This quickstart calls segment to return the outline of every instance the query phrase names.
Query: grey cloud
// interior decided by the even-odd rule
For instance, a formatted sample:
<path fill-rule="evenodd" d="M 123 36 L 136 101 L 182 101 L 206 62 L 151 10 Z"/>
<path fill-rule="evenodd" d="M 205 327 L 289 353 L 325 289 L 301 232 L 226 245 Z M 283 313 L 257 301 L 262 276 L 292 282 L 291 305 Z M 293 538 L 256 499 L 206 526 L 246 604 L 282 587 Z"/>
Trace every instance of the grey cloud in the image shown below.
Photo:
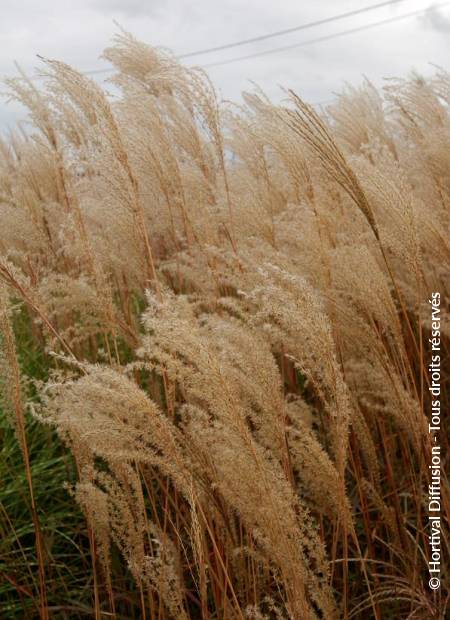
<path fill-rule="evenodd" d="M 432 6 L 428 10 L 423 17 L 422 21 L 426 26 L 430 27 L 435 30 L 442 33 L 450 33 L 450 18 L 442 13 L 438 8 Z"/>
<path fill-rule="evenodd" d="M 87 7 L 100 11 L 104 14 L 119 14 L 130 18 L 146 16 L 147 17 L 155 17 L 161 14 L 165 4 L 164 0 L 89 0 L 86 4 Z"/>

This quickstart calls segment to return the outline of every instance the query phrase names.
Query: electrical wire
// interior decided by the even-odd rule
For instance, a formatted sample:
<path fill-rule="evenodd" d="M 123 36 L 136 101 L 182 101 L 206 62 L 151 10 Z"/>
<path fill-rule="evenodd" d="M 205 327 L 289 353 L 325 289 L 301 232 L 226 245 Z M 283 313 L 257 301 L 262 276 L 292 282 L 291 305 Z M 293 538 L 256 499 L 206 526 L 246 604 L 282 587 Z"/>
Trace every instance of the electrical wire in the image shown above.
<path fill-rule="evenodd" d="M 399 21 L 426 13 L 430 9 L 428 8 L 407 13 L 397 16 L 374 22 L 357 27 L 311 39 L 294 44 L 269 49 L 221 61 L 200 65 L 204 68 L 208 68 L 230 64 L 264 56 L 270 55 L 270 54 L 283 52 L 334 39 L 360 32 L 391 23 Z M 434 9 L 447 6 L 450 2 L 446 2 L 434 5 L 433 6 Z"/>
<path fill-rule="evenodd" d="M 224 50 L 248 44 L 263 41 L 272 38 L 308 29 L 357 15 L 380 8 L 394 5 L 405 0 L 390 0 L 362 8 L 350 11 L 297 26 L 242 40 L 218 46 L 185 53 L 178 56 L 178 58 L 182 59 L 194 56 L 206 54 Z"/>

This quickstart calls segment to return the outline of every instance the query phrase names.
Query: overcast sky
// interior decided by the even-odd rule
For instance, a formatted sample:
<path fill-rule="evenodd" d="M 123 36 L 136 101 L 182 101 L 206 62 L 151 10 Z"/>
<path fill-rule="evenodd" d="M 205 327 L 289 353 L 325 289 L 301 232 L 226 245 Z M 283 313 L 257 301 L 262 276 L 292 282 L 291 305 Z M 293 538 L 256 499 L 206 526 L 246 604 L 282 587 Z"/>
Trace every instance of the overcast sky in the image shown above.
<path fill-rule="evenodd" d="M 82 71 L 99 69 L 107 66 L 99 57 L 117 30 L 114 20 L 138 38 L 150 44 L 165 46 L 180 54 L 249 38 L 296 26 L 374 4 L 381 0 L 153 0 L 1 0 L 0 42 L 1 48 L 0 75 L 9 76 L 15 73 L 14 60 L 29 72 L 38 64 L 36 54 L 63 60 Z M 241 91 L 250 88 L 250 80 L 256 82 L 273 98 L 280 98 L 279 85 L 292 88 L 312 103 L 327 101 L 347 82 L 359 85 L 364 75 L 381 86 L 384 77 L 403 76 L 414 69 L 425 75 L 432 73 L 431 62 L 447 69 L 450 47 L 450 2 L 439 8 L 428 0 L 405 0 L 399 3 L 310 29 L 235 48 L 189 58 L 192 64 L 208 64 L 286 45 L 294 44 L 339 32 L 422 9 L 428 9 L 424 14 L 327 41 L 208 69 L 223 98 L 236 99 Z M 25 114 L 17 105 L 0 100 L 0 130 L 4 130 Z M 98 75 L 94 79 L 103 80 L 108 75 Z"/>

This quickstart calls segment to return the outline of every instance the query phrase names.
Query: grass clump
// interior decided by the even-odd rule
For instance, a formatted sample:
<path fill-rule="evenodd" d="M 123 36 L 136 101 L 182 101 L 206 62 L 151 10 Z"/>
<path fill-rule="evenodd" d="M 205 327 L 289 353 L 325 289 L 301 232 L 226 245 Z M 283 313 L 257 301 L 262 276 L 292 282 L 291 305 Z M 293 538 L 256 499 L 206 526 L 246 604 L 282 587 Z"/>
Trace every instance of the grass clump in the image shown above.
<path fill-rule="evenodd" d="M 260 619 L 444 618 L 449 596 L 444 579 L 438 597 L 427 588 L 427 563 L 430 558 L 426 512 L 431 451 L 429 374 L 430 295 L 438 290 L 441 299 L 442 427 L 448 410 L 449 160 L 448 76 L 441 70 L 429 81 L 413 76 L 378 93 L 370 83 L 346 91 L 320 116 L 293 92 L 278 106 L 258 92 L 244 94 L 244 105 L 221 104 L 205 72 L 181 66 L 168 52 L 154 49 L 122 32 L 104 55 L 116 68 L 112 80 L 121 95 L 113 100 L 101 87 L 62 62 L 43 60 L 44 85 L 40 90 L 24 75 L 8 82 L 10 93 L 29 108 L 33 130 L 3 143 L 0 155 L 0 242 L 3 474 L 0 562 L 4 580 L 1 612 L 9 617 L 49 618 Z M 442 515 L 448 511 L 448 481 L 442 476 Z M 448 553 L 448 522 L 442 521 L 442 554 Z M 448 458 L 447 438 L 441 433 L 443 472 Z"/>

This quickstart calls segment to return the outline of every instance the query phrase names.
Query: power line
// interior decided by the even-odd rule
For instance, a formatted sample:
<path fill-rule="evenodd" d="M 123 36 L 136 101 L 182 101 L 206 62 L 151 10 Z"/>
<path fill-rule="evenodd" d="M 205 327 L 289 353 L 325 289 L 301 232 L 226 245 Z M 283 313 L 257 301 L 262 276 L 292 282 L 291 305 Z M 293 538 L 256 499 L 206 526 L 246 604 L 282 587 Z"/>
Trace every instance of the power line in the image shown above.
<path fill-rule="evenodd" d="M 380 8 L 396 4 L 405 0 L 391 0 L 379 3 L 326 18 L 297 26 L 258 36 L 218 46 L 190 52 L 179 55 L 176 57 L 182 59 L 189 57 L 211 53 L 269 39 L 272 38 L 304 30 L 336 21 L 350 17 Z"/>
<path fill-rule="evenodd" d="M 428 8 L 411 12 L 401 15 L 356 27 L 335 33 L 293 44 L 253 53 L 238 57 L 226 60 L 209 63 L 201 66 L 207 68 L 225 65 L 250 59 L 299 48 L 360 32 L 390 23 L 399 21 L 419 15 L 427 12 Z M 447 6 L 450 2 L 446 2 L 434 5 L 433 6 L 434 9 Z"/>

